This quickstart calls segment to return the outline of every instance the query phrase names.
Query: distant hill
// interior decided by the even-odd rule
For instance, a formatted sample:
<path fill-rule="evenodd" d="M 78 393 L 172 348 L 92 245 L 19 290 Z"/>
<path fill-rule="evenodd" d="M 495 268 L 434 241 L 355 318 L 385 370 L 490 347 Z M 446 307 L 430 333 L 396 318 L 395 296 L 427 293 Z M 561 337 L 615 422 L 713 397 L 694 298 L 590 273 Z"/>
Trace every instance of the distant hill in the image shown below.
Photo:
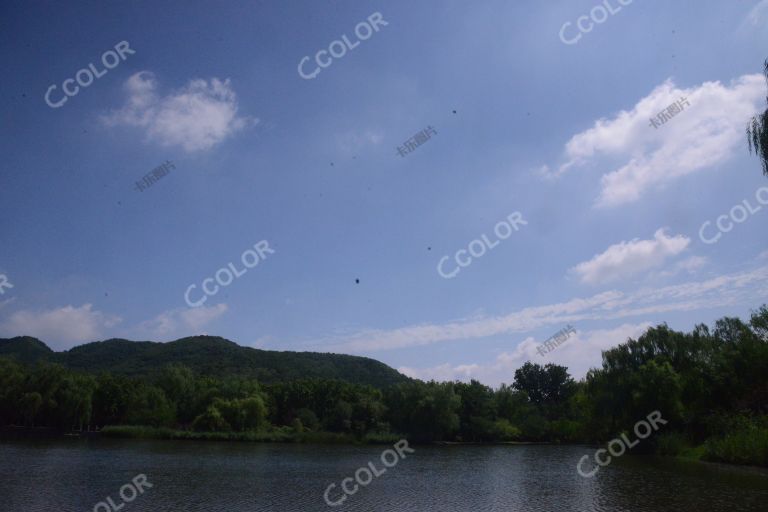
<path fill-rule="evenodd" d="M 166 343 L 113 339 L 81 345 L 64 352 L 53 352 L 44 342 L 32 337 L 0 338 L 0 357 L 6 356 L 25 364 L 33 364 L 39 361 L 55 362 L 72 369 L 92 373 L 104 371 L 130 376 L 146 376 L 154 373 L 170 363 L 182 364 L 201 374 L 219 377 L 229 375 L 235 375 L 253 378 L 265 383 L 313 378 L 336 379 L 383 388 L 409 379 L 387 365 L 370 358 L 336 354 L 305 352 L 271 351 L 239 346 L 233 342 L 216 336 L 194 336 Z"/>
<path fill-rule="evenodd" d="M 5 356 L 13 358 L 22 363 L 28 364 L 32 364 L 40 360 L 49 360 L 55 353 L 44 343 L 36 338 L 24 336 L 7 339 L 0 338 L 0 357 Z"/>

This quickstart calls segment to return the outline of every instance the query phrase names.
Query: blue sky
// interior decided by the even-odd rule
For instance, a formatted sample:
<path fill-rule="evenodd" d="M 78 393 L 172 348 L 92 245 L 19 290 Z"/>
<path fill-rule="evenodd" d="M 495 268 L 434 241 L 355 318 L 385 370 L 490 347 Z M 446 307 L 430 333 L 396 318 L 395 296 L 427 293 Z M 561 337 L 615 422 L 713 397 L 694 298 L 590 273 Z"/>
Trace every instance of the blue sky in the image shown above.
<path fill-rule="evenodd" d="M 4 68 L 0 181 L 0 272 L 13 287 L 0 287 L 0 336 L 35 335 L 57 350 L 111 337 L 163 341 L 201 333 L 223 336 L 244 345 L 270 349 L 328 351 L 370 356 L 417 377 L 507 382 L 526 360 L 567 365 L 578 378 L 600 362 L 600 352 L 662 321 L 679 330 L 728 315 L 745 317 L 768 298 L 768 204 L 768 182 L 747 150 L 744 128 L 749 117 L 765 106 L 766 84 L 759 72 L 768 53 L 768 1 L 617 1 L 571 1 L 467 2 L 243 2 L 19 3 L 0 7 L 0 60 Z M 194 308 L 183 297 L 192 284 L 196 300 L 204 281 L 231 262 L 242 271 L 241 255 L 263 239 L 273 252 Z M 314 56 L 345 35 L 354 47 L 310 79 L 300 77 L 297 65 L 307 55 L 307 73 L 317 68 Z M 71 96 L 63 96 L 62 83 L 93 63 L 100 76 Z M 545 357 L 535 347 L 569 323 L 578 333 Z M 454 255 L 485 235 L 494 247 L 459 268 Z M 167 160 L 176 167 L 142 191 L 134 184 Z M 402 157 L 396 149 L 428 126 L 435 130 L 429 139 Z M 493 232 L 515 211 L 526 222 L 501 241 Z M 683 111 L 654 129 L 649 119 L 684 97 Z M 125 41 L 130 49 L 113 69 L 105 69 L 101 56 Z M 381 20 L 366 40 L 356 38 L 355 28 L 377 12 Z M 752 213 L 738 223 L 726 217 L 746 199 Z M 436 267 L 444 256 L 445 273 L 460 269 L 451 279 L 442 278 Z M 52 102 L 68 100 L 54 109 L 44 99 L 53 84 Z"/>

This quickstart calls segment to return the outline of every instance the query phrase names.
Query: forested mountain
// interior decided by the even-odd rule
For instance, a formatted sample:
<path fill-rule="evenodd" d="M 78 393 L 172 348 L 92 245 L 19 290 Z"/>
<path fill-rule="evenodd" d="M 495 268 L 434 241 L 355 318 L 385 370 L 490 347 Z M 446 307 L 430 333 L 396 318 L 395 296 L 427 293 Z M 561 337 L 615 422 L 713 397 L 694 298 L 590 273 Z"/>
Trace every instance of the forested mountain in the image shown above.
<path fill-rule="evenodd" d="M 368 358 L 346 355 L 305 352 L 285 352 L 262 350 L 240 346 L 233 342 L 220 337 L 208 336 L 186 337 L 169 343 L 144 341 L 138 342 L 121 339 L 113 339 L 85 344 L 63 352 L 54 352 L 40 340 L 30 337 L 17 337 L 9 339 L 0 339 L 0 356 L 6 356 L 25 364 L 32 364 L 43 361 L 57 363 L 71 369 L 91 373 L 108 372 L 113 374 L 134 377 L 148 377 L 154 375 L 166 366 L 173 363 L 186 366 L 198 374 L 213 377 L 233 376 L 256 379 L 263 383 L 269 383 L 302 379 L 332 379 L 381 388 L 407 381 L 406 377 L 381 362 Z"/>

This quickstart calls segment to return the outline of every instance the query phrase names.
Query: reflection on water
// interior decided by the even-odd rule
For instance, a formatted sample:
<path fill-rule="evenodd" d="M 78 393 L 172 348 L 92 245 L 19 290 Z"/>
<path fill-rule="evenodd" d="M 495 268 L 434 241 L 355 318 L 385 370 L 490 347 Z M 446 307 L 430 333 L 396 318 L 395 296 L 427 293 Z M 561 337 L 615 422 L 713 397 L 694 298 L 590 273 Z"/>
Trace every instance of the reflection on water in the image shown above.
<path fill-rule="evenodd" d="M 189 442 L 150 442 L 103 440 L 92 441 L 0 443 L 0 510 L 11 512 L 92 512 L 94 505 L 111 495 L 119 506 L 118 490 L 138 474 L 144 473 L 153 487 L 122 508 L 120 512 L 204 511 L 208 512 L 301 511 L 339 510 L 360 511 L 531 512 L 588 511 L 612 512 L 665 511 L 762 511 L 768 510 L 768 472 L 647 457 L 623 456 L 589 480 L 578 475 L 576 465 L 582 455 L 591 454 L 595 448 L 564 446 L 467 446 L 415 447 L 416 451 L 346 500 L 342 506 L 332 508 L 325 504 L 322 494 L 328 486 L 354 474 L 355 470 L 378 458 L 386 446 L 346 446 Z"/>

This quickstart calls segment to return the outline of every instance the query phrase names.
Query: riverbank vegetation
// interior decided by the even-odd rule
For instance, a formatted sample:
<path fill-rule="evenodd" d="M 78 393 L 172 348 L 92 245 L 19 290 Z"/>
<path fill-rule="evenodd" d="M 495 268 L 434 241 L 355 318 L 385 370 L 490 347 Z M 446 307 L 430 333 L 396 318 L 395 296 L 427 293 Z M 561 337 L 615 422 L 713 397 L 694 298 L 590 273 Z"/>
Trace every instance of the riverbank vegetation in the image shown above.
<path fill-rule="evenodd" d="M 63 431 L 99 429 L 106 435 L 143 438 L 302 442 L 386 442 L 405 437 L 415 442 L 519 442 L 601 443 L 629 431 L 635 423 L 657 409 L 667 421 L 657 435 L 640 443 L 635 450 L 724 462 L 768 466 L 768 308 L 762 306 L 747 323 L 735 318 L 718 319 L 713 329 L 698 324 L 690 333 L 677 332 L 662 324 L 603 353 L 602 367 L 590 371 L 584 380 L 576 382 L 561 365 L 526 363 L 511 376 L 512 384 L 493 389 L 478 382 L 427 382 L 409 380 L 381 388 L 333 379 L 306 379 L 265 383 L 243 376 L 220 377 L 202 374 L 180 364 L 169 364 L 149 376 L 133 377 L 108 373 L 91 374 L 47 362 L 30 365 L 0 357 L 0 425 L 51 426 Z"/>

